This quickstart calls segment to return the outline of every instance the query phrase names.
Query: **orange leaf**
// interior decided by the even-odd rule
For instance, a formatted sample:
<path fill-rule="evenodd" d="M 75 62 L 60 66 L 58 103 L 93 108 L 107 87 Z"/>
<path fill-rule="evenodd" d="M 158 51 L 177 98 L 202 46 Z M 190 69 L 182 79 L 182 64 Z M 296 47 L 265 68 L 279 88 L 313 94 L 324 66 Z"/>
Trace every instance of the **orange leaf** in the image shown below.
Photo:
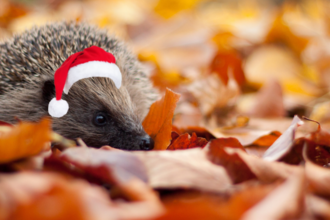
<path fill-rule="evenodd" d="M 274 131 L 270 133 L 271 134 L 265 135 L 263 136 L 254 141 L 252 144 L 253 145 L 268 147 L 272 145 L 281 135 L 281 132 L 277 131 Z"/>
<path fill-rule="evenodd" d="M 214 195 L 189 192 L 185 193 L 179 193 L 165 197 L 163 202 L 167 210 L 165 214 L 156 220 L 176 220 L 187 219 L 202 220 L 206 219 L 210 220 L 221 219 L 240 219 L 244 213 L 263 199 L 277 186 L 277 184 L 261 185 L 250 185 L 246 185 L 244 188 L 230 196 L 229 200 L 225 200 L 218 196 Z"/>
<path fill-rule="evenodd" d="M 0 26 L 5 27 L 7 27 L 10 23 L 10 22 L 16 18 L 21 17 L 27 14 L 28 10 L 20 4 L 14 3 L 10 1 L 9 1 L 7 5 L 6 2 L 4 4 L 0 4 L 0 7 L 4 7 L 0 12 Z"/>
<path fill-rule="evenodd" d="M 23 122 L 13 128 L 10 132 L 6 133 L 0 135 L 0 163 L 5 163 L 19 159 L 36 155 L 43 151 L 46 143 L 50 141 L 51 137 L 51 121 L 48 119 L 44 119 L 37 123 L 33 123 Z"/>
<path fill-rule="evenodd" d="M 193 133 L 191 137 L 190 136 L 188 133 L 184 133 L 186 134 L 181 135 L 174 140 L 168 148 L 168 150 L 187 149 L 199 147 L 204 147 L 208 142 L 207 140 L 203 138 L 197 137 L 196 133 Z M 174 131 L 172 134 L 176 134 Z M 172 136 L 173 138 L 173 135 Z"/>
<path fill-rule="evenodd" d="M 226 86 L 229 80 L 229 76 L 230 70 L 235 80 L 239 86 L 242 86 L 245 82 L 246 81 L 243 69 L 242 68 L 242 60 L 239 55 L 239 54 L 234 51 L 230 50 L 231 51 L 219 51 L 217 55 L 214 58 L 211 64 L 211 71 L 217 73 Z"/>
<path fill-rule="evenodd" d="M 168 145 L 170 144 L 172 127 L 172 120 L 175 108 L 180 96 L 179 94 L 175 93 L 169 89 L 166 89 L 165 96 L 161 100 L 157 101 L 151 105 L 150 110 L 148 114 L 144 120 L 142 124 L 144 129 L 149 136 L 155 141 L 155 145 L 154 150 L 163 150 L 167 149 Z"/>
<path fill-rule="evenodd" d="M 64 219 L 73 219 L 82 220 L 86 219 L 84 211 L 83 202 L 79 200 L 80 196 L 78 190 L 68 186 L 64 185 L 54 185 L 49 191 L 44 194 L 37 197 L 31 202 L 26 204 L 20 204 L 15 211 L 11 219 L 31 219 L 38 220 L 47 219 L 51 220 Z M 46 208 L 48 211 L 41 211 L 42 207 Z M 53 204 L 46 207 L 45 204 Z"/>

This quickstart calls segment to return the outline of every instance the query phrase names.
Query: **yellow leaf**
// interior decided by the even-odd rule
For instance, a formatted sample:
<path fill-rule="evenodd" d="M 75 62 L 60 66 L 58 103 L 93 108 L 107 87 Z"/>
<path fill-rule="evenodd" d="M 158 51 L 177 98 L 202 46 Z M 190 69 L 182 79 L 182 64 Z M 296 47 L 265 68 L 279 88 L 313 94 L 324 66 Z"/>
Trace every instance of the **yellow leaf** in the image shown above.
<path fill-rule="evenodd" d="M 144 129 L 149 136 L 155 141 L 155 145 L 154 150 L 166 150 L 169 144 L 170 144 L 172 127 L 172 120 L 175 108 L 180 96 L 179 94 L 175 93 L 169 89 L 166 89 L 165 96 L 161 100 L 157 101 L 151 105 L 150 110 L 148 114 L 144 120 L 142 124 Z"/>
<path fill-rule="evenodd" d="M 172 17 L 178 13 L 184 10 L 192 9 L 193 8 L 201 1 L 199 0 L 182 0 L 178 1 L 174 0 L 159 0 L 157 4 L 154 9 L 155 12 L 161 16 L 167 19 Z"/>
<path fill-rule="evenodd" d="M 294 52 L 299 55 L 300 55 L 303 50 L 304 50 L 308 43 L 308 39 L 295 35 L 290 29 L 290 28 L 285 22 L 282 17 L 282 15 L 279 15 L 275 20 L 267 36 L 266 35 L 265 43 L 283 43 L 288 47 Z"/>

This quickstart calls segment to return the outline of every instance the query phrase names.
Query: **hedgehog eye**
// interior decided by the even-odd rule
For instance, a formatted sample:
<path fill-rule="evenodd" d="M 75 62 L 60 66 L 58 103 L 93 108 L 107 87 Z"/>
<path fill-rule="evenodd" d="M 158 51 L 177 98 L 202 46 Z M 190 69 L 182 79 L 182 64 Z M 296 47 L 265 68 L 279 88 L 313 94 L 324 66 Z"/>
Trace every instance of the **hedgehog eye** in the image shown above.
<path fill-rule="evenodd" d="M 99 126 L 104 126 L 106 125 L 108 120 L 107 119 L 107 115 L 103 112 L 99 112 L 94 116 L 93 121 L 94 125 Z"/>

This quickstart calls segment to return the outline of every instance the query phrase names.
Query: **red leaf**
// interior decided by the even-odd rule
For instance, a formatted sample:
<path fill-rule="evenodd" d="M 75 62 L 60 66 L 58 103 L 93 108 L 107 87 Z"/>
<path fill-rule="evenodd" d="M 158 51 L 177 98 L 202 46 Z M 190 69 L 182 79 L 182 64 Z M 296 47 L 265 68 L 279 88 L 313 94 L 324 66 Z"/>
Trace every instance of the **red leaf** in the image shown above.
<path fill-rule="evenodd" d="M 203 138 L 197 137 L 196 133 L 193 133 L 191 137 L 190 136 L 188 133 L 178 136 L 180 137 L 176 137 L 175 138 L 176 134 L 175 132 L 172 132 L 172 138 L 173 138 L 173 135 L 175 139 L 173 142 L 173 139 L 171 144 L 168 148 L 168 150 L 187 149 L 199 147 L 204 147 L 208 142 L 207 140 Z"/>

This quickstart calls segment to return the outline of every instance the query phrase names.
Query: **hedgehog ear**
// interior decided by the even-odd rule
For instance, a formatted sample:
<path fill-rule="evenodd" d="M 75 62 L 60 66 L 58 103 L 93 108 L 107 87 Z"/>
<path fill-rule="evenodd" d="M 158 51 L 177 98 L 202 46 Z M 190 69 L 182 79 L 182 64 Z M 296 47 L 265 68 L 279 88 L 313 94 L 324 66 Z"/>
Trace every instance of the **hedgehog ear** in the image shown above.
<path fill-rule="evenodd" d="M 54 99 L 55 93 L 55 89 L 54 80 L 52 79 L 48 80 L 47 80 L 43 82 L 42 91 L 42 97 L 43 101 L 44 101 L 48 104 L 52 99 L 53 97 Z"/>

